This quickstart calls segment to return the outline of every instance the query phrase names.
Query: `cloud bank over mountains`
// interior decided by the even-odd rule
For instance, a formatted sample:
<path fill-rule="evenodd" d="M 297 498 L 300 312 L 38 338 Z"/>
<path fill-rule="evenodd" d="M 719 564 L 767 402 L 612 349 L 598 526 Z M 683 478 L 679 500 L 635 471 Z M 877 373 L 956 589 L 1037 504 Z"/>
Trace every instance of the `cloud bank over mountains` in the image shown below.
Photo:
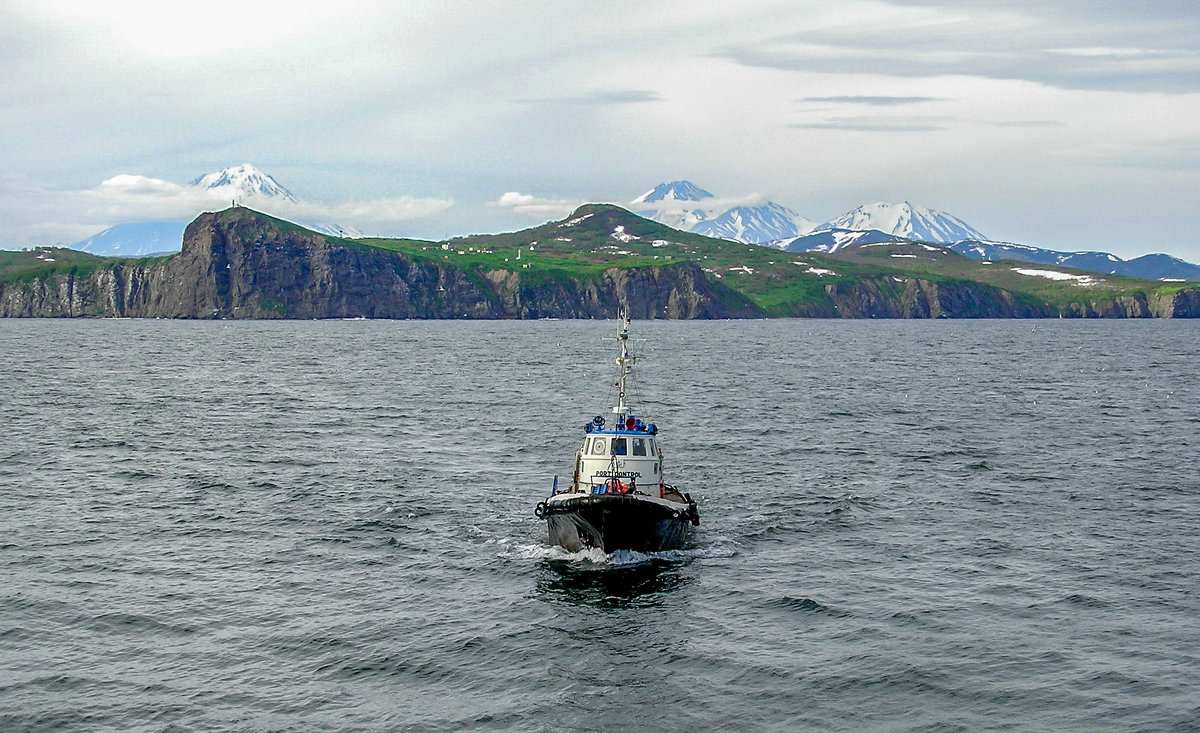
<path fill-rule="evenodd" d="M 516 0 L 501 3 L 361 2 L 338 5 L 299 0 L 283 11 L 269 3 L 221 0 L 192 4 L 119 1 L 99 4 L 10 0 L 0 4 L 0 248 L 72 241 L 117 221 L 142 218 L 137 205 L 164 217 L 188 217 L 197 203 L 183 187 L 196 173 L 245 159 L 269 166 L 305 195 L 288 217 L 340 221 L 387 235 L 440 238 L 481 231 L 510 231 L 586 200 L 627 203 L 635 185 L 673 175 L 798 203 L 807 212 L 836 212 L 865 201 L 923 201 L 956 212 L 992 236 L 1072 249 L 1100 247 L 1128 255 L 1160 249 L 1199 259 L 1200 127 L 1200 3 L 1180 0 L 994 0 L 966 3 L 947 0 L 683 0 L 552 3 Z"/>
<path fill-rule="evenodd" d="M 333 221 L 344 227 L 369 228 L 373 225 L 390 225 L 429 216 L 445 210 L 455 204 L 451 198 L 424 198 L 407 196 L 325 204 L 298 199 L 269 176 L 247 164 L 201 177 L 186 185 L 133 173 L 115 175 L 88 189 L 40 192 L 54 198 L 56 208 L 74 212 L 71 223 L 56 226 L 52 220 L 41 227 L 49 241 L 72 241 L 95 233 L 98 228 L 129 222 L 160 221 L 189 221 L 202 212 L 227 208 L 235 199 L 238 203 L 287 220 L 320 225 Z M 227 178 L 224 183 L 215 183 L 223 173 Z M 229 179 L 230 171 L 241 176 Z"/>
<path fill-rule="evenodd" d="M 542 219 L 562 218 L 585 203 L 590 203 L 583 200 L 540 197 L 515 191 L 503 193 L 497 200 L 486 203 L 488 207 L 507 209 L 522 215 Z"/>

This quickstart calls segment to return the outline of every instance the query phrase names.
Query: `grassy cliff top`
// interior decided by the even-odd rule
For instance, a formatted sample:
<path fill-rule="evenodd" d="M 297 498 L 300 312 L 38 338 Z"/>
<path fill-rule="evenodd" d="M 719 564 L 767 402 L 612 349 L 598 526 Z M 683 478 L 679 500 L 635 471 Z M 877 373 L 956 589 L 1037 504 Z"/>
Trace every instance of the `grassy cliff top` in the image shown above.
<path fill-rule="evenodd" d="M 563 219 L 516 232 L 458 237 L 443 242 L 385 238 L 342 239 L 312 232 L 297 225 L 241 206 L 201 216 L 192 226 L 206 221 L 238 231 L 251 241 L 261 237 L 299 235 L 350 248 L 373 248 L 461 269 L 472 274 L 495 271 L 517 272 L 533 280 L 546 277 L 591 280 L 610 268 L 669 267 L 682 264 L 697 264 L 713 279 L 742 294 L 769 315 L 790 316 L 823 296 L 828 285 L 864 282 L 902 282 L 913 278 L 935 283 L 978 283 L 1061 308 L 1077 303 L 1126 296 L 1168 294 L 1196 288 L 1196 284 L 1164 283 L 1019 262 L 974 260 L 937 245 L 906 242 L 855 245 L 832 254 L 784 252 L 770 247 L 720 240 L 678 231 L 613 205 L 588 204 Z M 24 280 L 103 267 L 115 267 L 128 262 L 61 248 L 40 248 L 18 252 L 0 252 L 0 281 Z"/>

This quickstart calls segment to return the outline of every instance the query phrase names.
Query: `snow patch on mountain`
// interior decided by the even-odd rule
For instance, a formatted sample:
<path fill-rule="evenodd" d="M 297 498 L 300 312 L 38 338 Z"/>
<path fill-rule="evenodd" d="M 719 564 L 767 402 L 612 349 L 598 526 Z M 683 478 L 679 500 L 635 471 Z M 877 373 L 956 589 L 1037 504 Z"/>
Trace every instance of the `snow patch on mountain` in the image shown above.
<path fill-rule="evenodd" d="M 1077 285 L 1089 285 L 1097 283 L 1099 279 L 1089 276 L 1063 272 L 1059 271 L 1030 269 L 1026 268 L 1011 268 L 1013 272 L 1026 276 L 1041 277 L 1058 281 L 1067 281 Z"/>
<path fill-rule="evenodd" d="M 613 238 L 626 243 L 639 239 L 640 237 L 627 233 L 623 225 L 617 225 L 614 229 L 610 236 Z"/>

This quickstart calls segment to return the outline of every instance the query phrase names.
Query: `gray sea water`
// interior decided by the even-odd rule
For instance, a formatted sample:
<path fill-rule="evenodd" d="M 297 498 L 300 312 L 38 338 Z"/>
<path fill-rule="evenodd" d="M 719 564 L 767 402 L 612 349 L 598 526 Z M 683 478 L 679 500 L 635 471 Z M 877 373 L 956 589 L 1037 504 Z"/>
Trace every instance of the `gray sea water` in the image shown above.
<path fill-rule="evenodd" d="M 569 468 L 586 420 L 612 406 L 611 322 L 225 322 L 0 320 L 0 731 L 717 731 L 1193 731 L 1200 726 L 1200 323 L 1183 321 L 850 321 L 634 322 L 634 335 L 645 338 L 635 405 L 660 427 L 668 473 L 699 502 L 703 522 L 687 549 L 658 556 L 571 554 L 550 547 L 532 507 Z"/>

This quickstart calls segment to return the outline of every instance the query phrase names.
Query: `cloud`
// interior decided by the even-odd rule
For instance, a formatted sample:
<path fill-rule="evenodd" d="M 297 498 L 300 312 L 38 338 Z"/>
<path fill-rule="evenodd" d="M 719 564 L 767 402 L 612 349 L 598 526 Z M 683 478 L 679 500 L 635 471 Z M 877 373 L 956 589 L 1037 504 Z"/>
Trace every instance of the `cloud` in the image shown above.
<path fill-rule="evenodd" d="M 1131 170 L 1147 170 L 1192 173 L 1200 172 L 1200 141 L 1194 136 L 1183 138 L 1172 138 L 1129 145 L 1116 145 L 1099 141 L 1073 149 L 1061 151 L 1064 157 L 1089 166 Z"/>
<path fill-rule="evenodd" d="M 82 213 L 89 219 L 144 220 L 190 218 L 203 211 L 226 207 L 232 203 L 225 193 L 137 175 L 121 174 L 108 179 L 95 188 L 67 194 L 68 199 L 73 198 L 83 204 Z M 435 214 L 452 206 L 454 200 L 446 198 L 418 198 L 409 196 L 337 203 L 329 205 L 260 195 L 238 197 L 238 203 L 284 218 L 304 220 L 330 220 L 348 224 L 375 224 L 405 221 Z"/>
<path fill-rule="evenodd" d="M 767 201 L 767 197 L 757 193 L 753 193 L 742 196 L 736 197 L 720 197 L 708 198 L 698 201 L 665 200 L 650 202 L 629 202 L 626 206 L 632 210 L 640 212 L 670 212 L 700 210 L 715 212 L 743 206 L 751 207 L 761 205 Z"/>
<path fill-rule="evenodd" d="M 189 221 L 205 211 L 220 210 L 233 204 L 225 192 L 208 190 L 141 175 L 121 174 L 106 179 L 93 188 L 76 190 L 52 190 L 32 185 L 25 178 L 10 176 L 0 179 L 0 198 L 13 212 L 8 219 L 25 218 L 29 224 L 14 226 L 15 237 L 27 243 L 43 243 L 47 241 L 73 242 L 114 224 L 147 221 Z M 357 228 L 388 225 L 432 216 L 454 206 L 454 200 L 449 198 L 406 196 L 325 204 L 254 195 L 238 197 L 238 203 L 274 216 L 304 224 L 330 223 Z"/>
<path fill-rule="evenodd" d="M 486 206 L 498 208 L 509 209 L 517 213 L 530 216 L 555 218 L 566 216 L 586 202 L 581 200 L 543 198 L 514 191 L 504 193 L 495 201 L 489 202 Z"/>
<path fill-rule="evenodd" d="M 859 116 L 855 117 L 837 117 L 819 121 L 794 123 L 787 126 L 799 129 L 824 129 L 869 132 L 903 133 L 912 132 L 930 132 L 946 129 L 948 118 L 940 117 L 872 117 Z"/>
<path fill-rule="evenodd" d="M 257 198 L 269 207 L 266 213 L 275 213 L 286 218 L 294 218 L 306 221 L 316 221 L 320 220 L 360 226 L 370 224 L 390 224 L 424 218 L 445 211 L 454 205 L 454 200 L 450 198 L 402 196 L 398 197 L 345 202 L 329 205 L 300 202 L 295 203 L 266 198 Z"/>
<path fill-rule="evenodd" d="M 826 97 L 806 97 L 800 101 L 804 102 L 854 104 L 874 106 L 893 106 L 915 104 L 939 101 L 947 101 L 942 98 L 922 96 L 830 96 Z"/>
<path fill-rule="evenodd" d="M 851 22 L 804 30 L 752 43 L 733 44 L 715 54 L 749 67 L 833 74 L 865 74 L 912 78 L 956 75 L 1035 82 L 1062 89 L 1145 91 L 1180 93 L 1200 91 L 1200 56 L 1195 45 L 1196 3 L 1174 3 L 1155 9 L 1151 3 L 1101 3 L 1103 12 L 1093 13 L 1092 4 L 1072 8 L 1066 3 L 997 3 L 970 5 L 957 2 L 895 1 L 884 7 L 886 16 L 869 26 Z"/>
<path fill-rule="evenodd" d="M 656 91 L 632 90 L 597 91 L 575 96 L 520 100 L 524 103 L 539 105 L 550 104 L 588 106 L 603 106 L 633 104 L 662 101 L 662 97 Z"/>
<path fill-rule="evenodd" d="M 1065 123 L 1055 120 L 1002 120 L 998 121 L 990 121 L 983 123 L 991 126 L 1003 128 L 1023 128 L 1027 129 L 1063 127 Z"/>

